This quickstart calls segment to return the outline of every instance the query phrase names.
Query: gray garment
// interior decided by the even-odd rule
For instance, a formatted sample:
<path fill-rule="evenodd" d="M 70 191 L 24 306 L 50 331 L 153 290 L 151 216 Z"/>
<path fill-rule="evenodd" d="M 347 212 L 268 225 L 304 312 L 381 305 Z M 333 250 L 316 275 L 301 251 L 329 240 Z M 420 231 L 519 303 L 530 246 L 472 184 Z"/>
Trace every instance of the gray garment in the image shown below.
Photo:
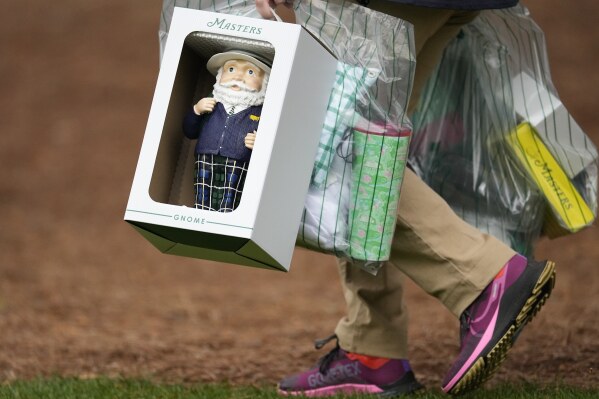
<path fill-rule="evenodd" d="M 505 8 L 512 7 L 518 4 L 518 0 L 390 0 L 388 1 L 417 6 L 448 9 L 477 10 Z M 365 0 L 366 4 L 369 0 Z"/>

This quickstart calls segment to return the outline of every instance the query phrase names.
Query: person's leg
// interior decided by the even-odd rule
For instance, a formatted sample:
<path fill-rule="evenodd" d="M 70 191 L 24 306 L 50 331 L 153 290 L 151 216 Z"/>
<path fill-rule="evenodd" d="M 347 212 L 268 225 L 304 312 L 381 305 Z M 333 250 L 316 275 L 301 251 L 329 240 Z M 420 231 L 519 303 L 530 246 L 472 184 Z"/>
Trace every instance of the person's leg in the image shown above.
<path fill-rule="evenodd" d="M 326 356 L 319 367 L 285 379 L 280 383 L 279 388 L 282 393 L 310 392 L 311 396 L 340 391 L 347 388 L 356 389 L 355 378 L 339 372 L 329 373 L 330 368 L 346 368 L 350 365 L 370 377 L 361 379 L 360 389 L 382 390 L 386 392 L 403 393 L 410 392 L 420 387 L 414 377 L 407 359 L 407 314 L 403 301 L 402 273 L 388 262 L 376 277 L 347 262 L 340 261 L 339 268 L 343 289 L 349 312 L 338 324 L 335 332 L 338 338 L 338 346 Z M 461 26 L 474 18 L 477 13 L 446 10 L 424 9 L 375 0 L 370 3 L 372 8 L 412 22 L 415 28 L 417 61 L 415 80 L 412 95 L 410 111 L 417 102 L 422 86 L 440 59 L 444 47 L 458 33 Z M 448 225 L 455 217 L 447 206 L 443 208 L 436 206 L 443 201 L 412 173 L 407 184 L 416 186 L 413 190 L 415 195 L 428 195 L 427 188 L 433 196 L 430 200 L 440 216 L 447 212 L 453 215 L 445 219 Z M 415 267 L 429 257 L 432 264 L 439 264 L 439 256 L 424 243 L 414 240 L 408 249 L 421 253 L 422 257 L 414 256 Z M 400 201 L 400 214 L 411 211 L 402 205 Z M 403 238 L 400 233 L 397 243 Z M 383 357 L 387 359 L 378 359 L 374 357 Z M 426 232 L 431 229 L 420 229 Z"/>
<path fill-rule="evenodd" d="M 395 358 L 407 358 L 407 312 L 403 302 L 402 273 L 386 264 L 376 277 L 344 261 L 340 261 L 340 272 L 342 287 L 348 307 L 348 315 L 340 320 L 335 331 L 338 336 L 341 347 L 357 353 Z M 372 0 L 369 5 L 371 9 L 389 14 L 413 23 L 415 36 L 415 48 L 417 60 L 413 87 L 408 110 L 412 112 L 417 103 L 424 84 L 441 58 L 444 48 L 458 33 L 462 26 L 475 18 L 477 13 L 409 6 L 380 0 Z M 408 169 L 403 183 L 402 196 L 399 206 L 399 225 L 396 230 L 394 250 L 399 252 L 397 256 L 391 256 L 396 262 L 408 252 L 415 252 L 414 259 L 407 257 L 401 263 L 415 262 L 411 270 L 426 262 L 427 257 L 432 256 L 429 262 L 434 265 L 439 263 L 438 258 L 423 241 L 409 240 L 413 243 L 401 248 L 400 243 L 405 240 L 402 235 L 409 232 L 408 226 L 402 225 L 402 219 L 422 218 L 422 223 L 430 222 L 433 226 L 420 229 L 423 235 L 435 228 L 435 221 L 427 218 L 428 207 L 434 207 L 438 216 L 443 218 L 443 212 L 450 214 L 445 218 L 446 227 L 457 218 L 441 198 Z M 478 261 L 481 255 L 472 254 L 470 265 Z M 407 192 L 413 192 L 412 200 L 404 201 Z M 430 203 L 418 200 L 420 196 L 427 197 Z M 461 220 L 457 220 L 459 226 L 463 227 Z M 497 270 L 502 266 L 497 264 Z M 486 249 L 479 246 L 481 251 Z"/>
<path fill-rule="evenodd" d="M 348 315 L 339 322 L 336 331 L 340 345 L 322 360 L 320 367 L 283 380 L 279 388 L 286 394 L 303 390 L 310 378 L 315 385 L 329 392 L 349 380 L 343 373 L 328 373 L 331 369 L 351 365 L 377 376 L 383 375 L 368 365 L 383 364 L 394 367 L 388 380 L 395 374 L 394 389 L 411 389 L 418 386 L 406 360 L 397 360 L 406 357 L 407 314 L 402 299 L 401 273 L 389 266 L 393 265 L 408 275 L 428 293 L 438 298 L 456 316 L 469 316 L 462 319 L 462 327 L 468 329 L 461 337 L 462 350 L 444 382 L 444 389 L 452 394 L 476 387 L 493 372 L 522 328 L 543 304 L 554 282 L 553 265 L 549 262 L 526 266 L 526 260 L 496 239 L 484 234 L 461 220 L 440 197 L 408 169 L 402 188 L 402 196 L 398 211 L 398 225 L 394 238 L 391 260 L 379 276 L 371 276 L 348 263 L 340 262 L 340 271 L 343 289 L 348 306 Z M 419 8 L 374 0 L 370 7 L 412 22 L 415 28 L 417 59 L 415 83 L 409 109 L 414 110 L 424 83 L 438 62 L 447 43 L 456 36 L 462 26 L 474 18 L 474 13 Z M 366 355 L 367 363 L 360 363 L 356 353 Z M 393 361 L 370 356 L 397 357 Z M 404 382 L 400 376 L 412 377 Z M 474 326 L 482 335 L 472 331 Z M 375 389 L 384 389 L 374 384 Z"/>
<path fill-rule="evenodd" d="M 403 359 L 407 358 L 407 311 L 403 301 L 402 272 L 406 274 L 428 293 L 436 297 L 457 317 L 475 300 L 498 272 L 516 253 L 500 241 L 483 233 L 460 219 L 440 196 L 432 190 L 409 170 L 404 178 L 397 225 L 390 259 L 376 277 L 345 261 L 339 261 L 339 268 L 344 296 L 347 304 L 347 315 L 339 321 L 335 331 L 341 347 L 348 351 L 375 356 Z M 426 208 L 426 216 L 412 211 Z"/>
<path fill-rule="evenodd" d="M 494 238 L 483 234 L 457 217 L 445 202 L 414 174 L 408 170 L 403 183 L 391 262 L 429 293 L 439 299 L 452 313 L 460 318 L 462 331 L 459 354 L 444 380 L 443 388 L 446 392 L 459 393 L 476 387 L 491 375 L 502 361 L 523 327 L 543 305 L 551 291 L 555 280 L 554 263 L 528 261 Z M 458 33 L 461 26 L 475 16 L 470 13 L 455 13 L 440 26 L 442 19 L 431 17 L 431 10 L 408 6 L 395 6 L 375 0 L 372 7 L 412 22 L 415 29 L 417 64 L 413 94 L 409 107 L 409 113 L 414 110 L 425 82 L 437 63 L 448 41 Z M 405 314 L 405 306 L 398 300 L 388 308 L 358 302 L 359 307 L 370 307 L 360 313 L 364 315 L 376 313 L 377 317 L 366 327 L 377 329 L 373 324 L 380 320 L 402 320 L 391 316 L 395 314 Z M 378 283 L 382 289 L 377 293 L 369 283 L 369 294 L 384 297 L 386 292 L 402 294 L 395 285 L 401 284 L 400 279 L 389 279 L 394 273 L 386 273 Z M 377 349 L 375 345 L 358 338 L 368 336 L 359 332 L 364 322 L 358 319 L 354 325 L 356 338 L 352 342 L 353 347 L 364 352 Z M 393 332 L 398 331 L 398 345 L 405 345 L 405 327 L 387 324 L 390 329 L 387 338 L 392 339 Z M 354 330 L 342 320 L 339 324 L 341 334 Z M 344 291 L 360 292 L 360 286 L 345 284 Z M 394 353 L 406 353 L 400 346 Z M 345 297 L 356 298 L 346 292 Z"/>
<path fill-rule="evenodd" d="M 457 217 L 446 203 L 411 171 L 407 170 L 403 185 L 390 263 L 409 276 L 427 292 L 436 297 L 455 315 L 459 317 L 461 326 L 460 352 L 444 379 L 443 388 L 448 393 L 462 393 L 477 387 L 490 377 L 503 360 L 522 329 L 540 309 L 550 294 L 555 281 L 554 263 L 528 261 L 493 237 L 483 234 Z M 361 330 L 386 331 L 383 339 L 396 343 L 387 356 L 406 354 L 406 340 L 405 307 L 401 299 L 401 279 L 394 277 L 401 274 L 388 272 L 368 283 L 368 296 L 360 296 L 360 281 L 351 281 L 350 266 L 340 267 L 344 292 L 348 302 L 348 316 L 339 322 L 337 330 L 342 345 L 351 345 L 352 350 L 362 353 L 380 355 L 382 348 L 376 343 L 368 340 L 369 335 Z M 388 12 L 413 22 L 416 32 L 417 64 L 414 89 L 409 108 L 410 112 L 414 110 L 424 83 L 436 65 L 449 39 L 457 34 L 461 26 L 472 18 L 474 14 L 456 13 L 437 30 L 430 10 L 407 6 L 397 6 L 394 10 L 411 11 L 410 16 Z M 394 301 L 368 301 L 368 298 L 384 298 L 394 294 Z"/>
<path fill-rule="evenodd" d="M 444 200 L 412 172 L 405 173 L 398 216 L 398 221 L 394 237 L 390 262 L 407 275 L 429 294 L 439 299 L 455 316 L 459 317 L 467 306 L 473 302 L 499 271 L 517 253 L 497 239 L 481 232 L 458 217 Z"/>
<path fill-rule="evenodd" d="M 402 359 L 408 359 L 407 338 L 408 314 L 403 299 L 402 273 L 390 264 L 385 264 L 379 271 L 376 277 L 358 267 L 352 265 L 345 261 L 339 260 L 339 269 L 345 300 L 347 304 L 347 315 L 339 321 L 335 330 L 341 348 L 351 352 L 389 358 Z"/>

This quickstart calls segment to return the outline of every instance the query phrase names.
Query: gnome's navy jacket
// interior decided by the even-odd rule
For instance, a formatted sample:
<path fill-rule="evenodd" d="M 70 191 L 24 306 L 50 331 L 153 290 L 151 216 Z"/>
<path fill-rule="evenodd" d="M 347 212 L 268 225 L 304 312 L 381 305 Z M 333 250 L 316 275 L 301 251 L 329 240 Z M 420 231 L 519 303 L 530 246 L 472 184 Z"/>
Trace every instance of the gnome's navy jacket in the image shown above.
<path fill-rule="evenodd" d="M 198 139 L 195 149 L 195 154 L 211 154 L 220 155 L 241 161 L 250 161 L 251 150 L 246 147 L 244 141 L 246 135 L 257 130 L 262 109 L 262 105 L 253 106 L 229 116 L 221 102 L 217 102 L 212 112 L 198 115 L 192 109 L 186 116 L 183 123 L 183 129 L 185 136 L 191 139 Z"/>

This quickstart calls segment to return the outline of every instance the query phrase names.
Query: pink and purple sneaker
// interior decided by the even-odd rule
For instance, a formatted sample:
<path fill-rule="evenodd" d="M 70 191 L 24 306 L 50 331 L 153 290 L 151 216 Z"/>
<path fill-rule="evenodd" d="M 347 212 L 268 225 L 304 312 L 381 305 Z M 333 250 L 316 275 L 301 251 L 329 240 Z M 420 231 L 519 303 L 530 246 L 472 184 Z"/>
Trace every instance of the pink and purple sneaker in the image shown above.
<path fill-rule="evenodd" d="M 315 367 L 307 371 L 284 379 L 279 383 L 278 390 L 281 395 L 302 395 L 312 397 L 319 397 L 340 394 L 367 393 L 382 397 L 395 397 L 410 394 L 422 388 L 415 378 L 408 361 L 400 359 L 390 359 L 356 354 L 344 351 L 337 343 L 336 347 L 321 359 Z M 317 342 L 317 349 L 336 336 L 332 336 L 325 340 Z"/>
<path fill-rule="evenodd" d="M 460 318 L 461 330 L 461 345 L 460 352 L 444 380 L 442 388 L 446 392 L 452 394 L 462 394 L 479 386 L 491 376 L 503 361 L 522 329 L 539 311 L 549 296 L 555 283 L 555 265 L 552 261 L 537 262 L 528 260 L 517 254 L 505 265 L 480 295 L 463 313 Z"/>

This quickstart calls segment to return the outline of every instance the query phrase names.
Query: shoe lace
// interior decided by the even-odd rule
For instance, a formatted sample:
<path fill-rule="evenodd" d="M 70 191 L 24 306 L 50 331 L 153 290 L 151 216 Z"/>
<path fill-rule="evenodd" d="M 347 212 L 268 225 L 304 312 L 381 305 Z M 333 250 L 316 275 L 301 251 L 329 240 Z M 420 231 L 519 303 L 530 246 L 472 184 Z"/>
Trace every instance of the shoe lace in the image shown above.
<path fill-rule="evenodd" d="M 325 355 L 319 359 L 318 363 L 320 373 L 325 376 L 328 372 L 330 364 L 338 357 L 340 349 L 338 338 L 336 334 L 332 334 L 331 336 L 315 341 L 314 345 L 317 350 L 322 348 L 328 343 L 334 339 L 336 340 L 336 344 L 334 348 Z"/>

